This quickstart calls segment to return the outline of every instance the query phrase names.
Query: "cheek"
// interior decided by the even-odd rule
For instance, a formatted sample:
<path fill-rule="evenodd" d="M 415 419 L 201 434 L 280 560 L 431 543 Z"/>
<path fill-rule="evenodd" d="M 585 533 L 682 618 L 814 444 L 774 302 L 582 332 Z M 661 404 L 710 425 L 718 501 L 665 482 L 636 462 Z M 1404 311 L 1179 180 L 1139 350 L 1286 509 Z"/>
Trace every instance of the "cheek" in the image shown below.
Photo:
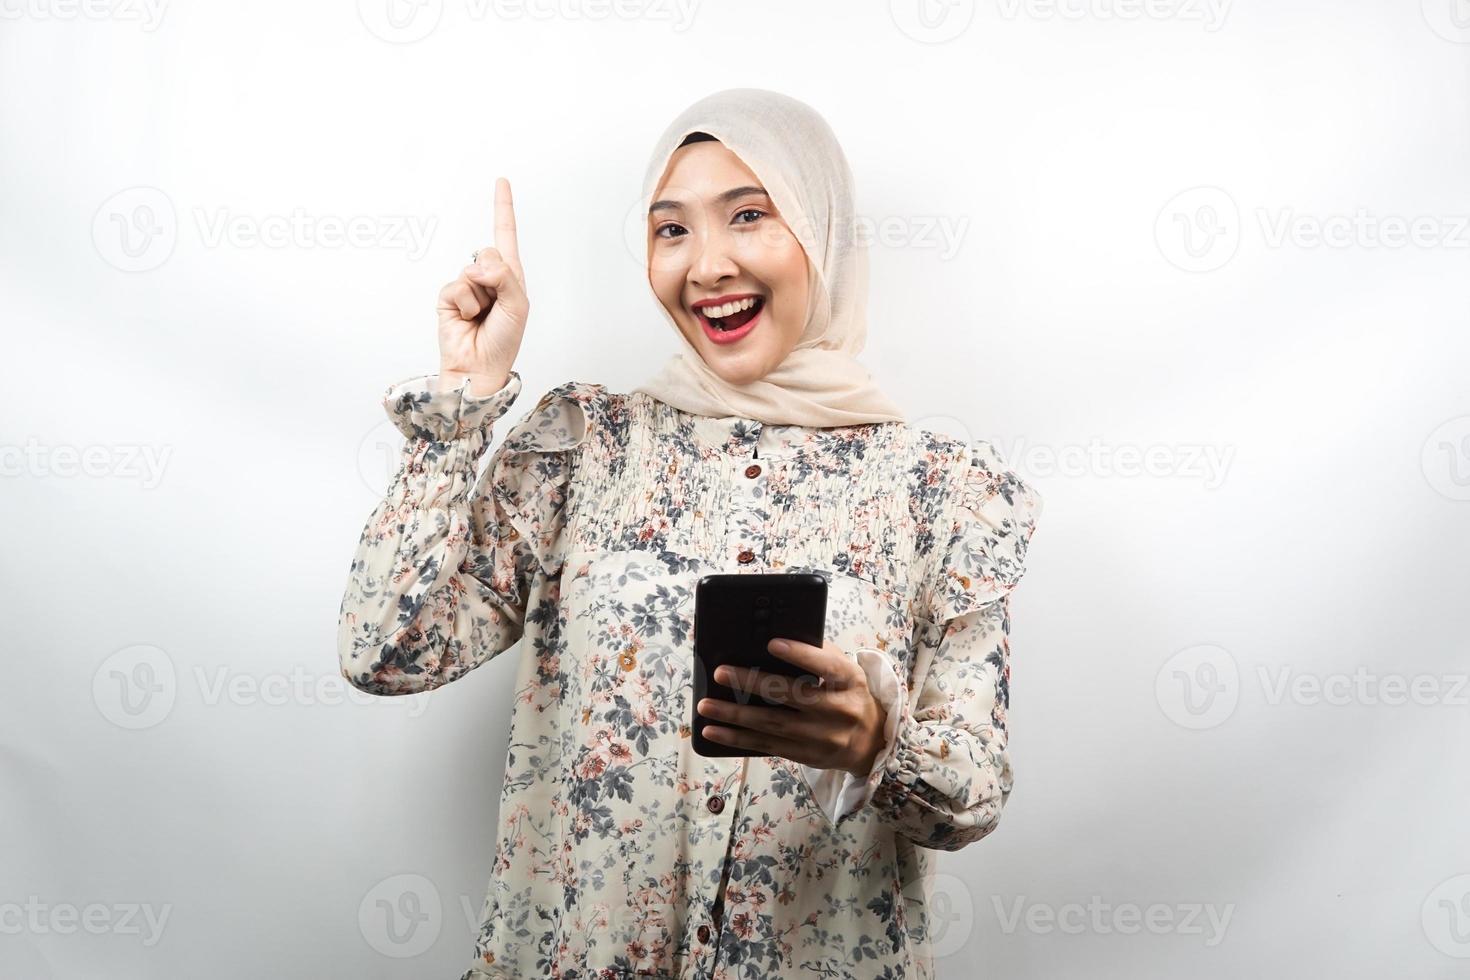
<path fill-rule="evenodd" d="M 792 238 L 789 249 L 785 249 L 775 270 L 780 293 L 782 332 L 792 344 L 798 338 L 804 325 L 807 303 L 807 265 L 805 253 Z"/>
<path fill-rule="evenodd" d="M 679 311 L 683 278 L 666 270 L 655 268 L 650 271 L 648 279 L 650 285 L 655 295 L 668 310 L 677 316 Z M 658 262 L 656 256 L 653 261 Z"/>

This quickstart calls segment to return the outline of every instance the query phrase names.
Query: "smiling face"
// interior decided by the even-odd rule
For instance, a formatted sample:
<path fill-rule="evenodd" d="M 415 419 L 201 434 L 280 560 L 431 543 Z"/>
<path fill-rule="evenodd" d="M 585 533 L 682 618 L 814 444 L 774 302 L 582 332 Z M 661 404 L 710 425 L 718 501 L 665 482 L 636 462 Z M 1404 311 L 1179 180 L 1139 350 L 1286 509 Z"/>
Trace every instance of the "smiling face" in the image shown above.
<path fill-rule="evenodd" d="M 648 223 L 649 281 L 657 297 L 710 369 L 732 386 L 757 381 L 779 366 L 801 337 L 806 319 L 809 280 L 806 254 L 753 173 L 719 141 L 709 140 L 682 146 L 674 152 L 652 202 Z"/>

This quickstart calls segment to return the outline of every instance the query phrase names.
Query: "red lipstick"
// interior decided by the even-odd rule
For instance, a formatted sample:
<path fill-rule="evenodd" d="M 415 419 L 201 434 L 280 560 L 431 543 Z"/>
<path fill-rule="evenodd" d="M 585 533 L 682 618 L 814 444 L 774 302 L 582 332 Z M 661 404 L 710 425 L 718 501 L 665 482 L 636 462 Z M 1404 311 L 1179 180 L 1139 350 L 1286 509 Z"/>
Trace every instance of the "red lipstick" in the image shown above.
<path fill-rule="evenodd" d="M 755 327 L 764 311 L 766 299 L 758 293 L 739 293 L 720 296 L 696 301 L 691 306 L 707 337 L 714 343 L 723 345 L 735 343 L 750 333 Z M 721 320 L 737 322 L 736 326 L 724 329 L 715 326 L 714 322 L 701 311 L 708 307 L 715 307 L 747 298 L 754 298 L 758 302 L 749 310 L 741 311 Z"/>

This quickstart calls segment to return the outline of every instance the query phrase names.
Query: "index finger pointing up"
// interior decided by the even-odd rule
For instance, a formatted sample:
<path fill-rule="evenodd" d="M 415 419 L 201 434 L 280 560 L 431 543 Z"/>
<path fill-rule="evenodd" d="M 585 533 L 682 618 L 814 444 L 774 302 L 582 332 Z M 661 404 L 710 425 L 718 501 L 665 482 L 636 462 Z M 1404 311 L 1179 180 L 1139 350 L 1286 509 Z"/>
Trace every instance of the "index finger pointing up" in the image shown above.
<path fill-rule="evenodd" d="M 494 235 L 495 247 L 505 261 L 519 272 L 520 266 L 518 251 L 516 223 L 510 185 L 506 178 L 499 177 L 496 184 L 494 223 Z"/>

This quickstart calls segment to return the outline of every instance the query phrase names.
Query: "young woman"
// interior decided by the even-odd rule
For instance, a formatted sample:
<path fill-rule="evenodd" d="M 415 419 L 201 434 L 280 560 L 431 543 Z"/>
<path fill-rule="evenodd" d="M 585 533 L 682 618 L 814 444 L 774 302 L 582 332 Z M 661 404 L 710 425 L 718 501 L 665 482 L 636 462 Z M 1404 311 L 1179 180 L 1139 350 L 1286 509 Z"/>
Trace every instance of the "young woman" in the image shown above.
<path fill-rule="evenodd" d="M 364 530 L 340 610 L 342 673 L 362 690 L 393 696 L 444 686 L 522 640 L 492 875 L 474 957 L 461 980 L 560 978 L 932 977 L 928 894 L 934 849 L 955 850 L 992 832 L 1013 784 L 1007 745 L 1009 595 L 1020 578 L 1041 502 L 990 446 L 911 428 L 854 357 L 865 343 L 866 271 L 846 159 L 829 126 L 806 104 L 766 90 L 733 89 L 699 100 L 663 133 L 646 173 L 648 281 L 683 350 L 629 394 L 573 380 L 553 388 L 511 428 L 478 483 L 475 466 L 521 387 L 513 366 L 529 316 L 508 182 L 497 181 L 496 247 L 483 249 L 439 298 L 440 373 L 391 386 L 383 403 L 406 438 L 402 466 Z M 775 674 L 741 673 L 715 679 L 783 705 L 691 703 L 694 585 L 703 574 L 819 571 L 830 584 L 824 644 L 771 649 L 822 680 L 797 692 Z M 709 737 L 762 755 L 711 759 L 691 750 L 691 707 L 713 721 Z"/>

